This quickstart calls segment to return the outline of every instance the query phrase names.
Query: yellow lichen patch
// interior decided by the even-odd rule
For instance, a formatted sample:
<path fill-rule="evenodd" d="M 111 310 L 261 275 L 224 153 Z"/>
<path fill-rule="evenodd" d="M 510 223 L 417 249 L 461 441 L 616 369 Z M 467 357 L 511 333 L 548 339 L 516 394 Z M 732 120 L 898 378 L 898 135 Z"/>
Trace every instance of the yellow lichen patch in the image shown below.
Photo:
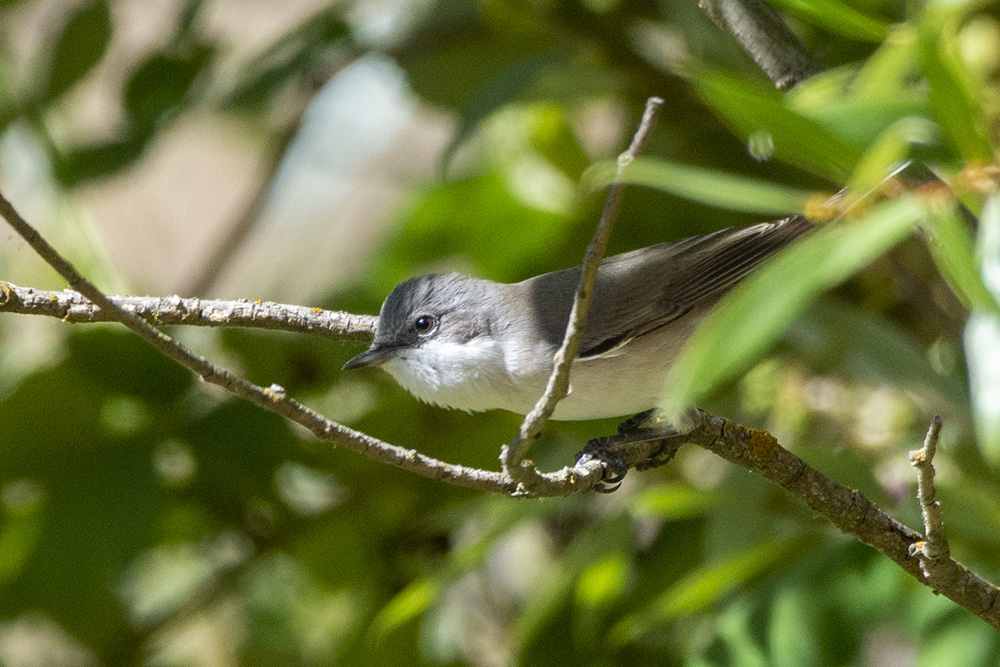
<path fill-rule="evenodd" d="M 260 305 L 264 302 L 260 299 L 253 299 L 253 303 L 256 305 Z"/>
<path fill-rule="evenodd" d="M 0 304 L 5 303 L 10 299 L 13 292 L 12 291 L 9 285 L 6 281 L 0 281 L 0 293 L 2 293 L 2 299 L 0 299 Z"/>
<path fill-rule="evenodd" d="M 816 223 L 827 222 L 840 216 L 843 212 L 843 207 L 840 198 L 830 196 L 829 193 L 815 193 L 808 198 L 803 209 L 803 214 L 812 222 Z"/>
<path fill-rule="evenodd" d="M 318 314 L 322 313 L 323 311 L 323 309 L 319 307 L 314 307 L 311 309 L 313 313 Z"/>
<path fill-rule="evenodd" d="M 767 454 L 774 450 L 778 444 L 775 438 L 768 432 L 756 429 L 748 429 L 749 441 L 755 455 L 762 456 Z"/>

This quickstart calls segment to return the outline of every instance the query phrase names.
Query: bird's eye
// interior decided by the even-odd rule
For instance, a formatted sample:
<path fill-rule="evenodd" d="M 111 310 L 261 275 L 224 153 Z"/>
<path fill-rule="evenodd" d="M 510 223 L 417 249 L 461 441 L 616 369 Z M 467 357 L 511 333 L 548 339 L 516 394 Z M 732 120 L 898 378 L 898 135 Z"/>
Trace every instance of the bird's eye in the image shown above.
<path fill-rule="evenodd" d="M 413 324 L 415 331 L 419 334 L 426 334 L 432 331 L 435 327 L 437 323 L 436 316 L 425 314 L 416 317 Z"/>

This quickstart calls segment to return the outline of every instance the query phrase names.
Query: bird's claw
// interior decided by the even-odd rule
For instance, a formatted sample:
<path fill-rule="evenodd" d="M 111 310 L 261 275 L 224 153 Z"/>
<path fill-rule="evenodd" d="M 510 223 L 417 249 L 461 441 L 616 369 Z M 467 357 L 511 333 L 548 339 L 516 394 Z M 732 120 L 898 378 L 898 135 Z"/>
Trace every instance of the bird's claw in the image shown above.
<path fill-rule="evenodd" d="M 600 493 L 612 493 L 619 488 L 628 471 L 628 466 L 626 462 L 614 454 L 608 446 L 609 439 L 605 436 L 588 441 L 585 446 L 576 456 L 576 464 L 583 464 L 593 460 L 599 461 L 603 464 L 604 474 L 602 480 L 593 486 L 594 491 Z"/>

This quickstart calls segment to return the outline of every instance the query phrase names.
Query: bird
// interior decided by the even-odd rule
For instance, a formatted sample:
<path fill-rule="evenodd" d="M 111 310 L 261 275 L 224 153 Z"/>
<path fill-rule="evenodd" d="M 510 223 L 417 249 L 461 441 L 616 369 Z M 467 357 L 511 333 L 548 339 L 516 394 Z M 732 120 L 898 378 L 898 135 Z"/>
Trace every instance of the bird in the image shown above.
<path fill-rule="evenodd" d="M 419 275 L 397 285 L 383 302 L 371 346 L 344 364 L 344 370 L 379 366 L 419 400 L 442 407 L 473 412 L 500 409 L 523 415 L 531 410 L 544 391 L 563 337 L 581 274 L 581 266 L 546 273 L 515 283 L 501 283 L 454 273 Z M 774 221 L 738 227 L 645 247 L 604 259 L 599 265 L 587 322 L 570 372 L 570 388 L 551 416 L 556 420 L 585 420 L 633 415 L 657 407 L 664 391 L 667 373 L 683 347 L 708 312 L 731 289 L 781 249 L 814 227 L 805 217 L 798 215 Z"/>

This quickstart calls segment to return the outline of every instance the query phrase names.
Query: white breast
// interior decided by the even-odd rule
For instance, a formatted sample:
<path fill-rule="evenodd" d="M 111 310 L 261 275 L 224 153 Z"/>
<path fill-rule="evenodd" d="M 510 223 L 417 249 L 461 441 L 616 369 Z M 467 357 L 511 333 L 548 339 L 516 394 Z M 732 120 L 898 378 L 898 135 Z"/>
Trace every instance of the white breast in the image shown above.
<path fill-rule="evenodd" d="M 517 392 L 514 382 L 506 370 L 502 350 L 495 343 L 477 338 L 464 343 L 435 339 L 429 340 L 417 348 L 403 352 L 382 366 L 397 382 L 420 400 L 445 407 L 475 412 L 499 408 L 516 411 L 511 394 Z"/>

